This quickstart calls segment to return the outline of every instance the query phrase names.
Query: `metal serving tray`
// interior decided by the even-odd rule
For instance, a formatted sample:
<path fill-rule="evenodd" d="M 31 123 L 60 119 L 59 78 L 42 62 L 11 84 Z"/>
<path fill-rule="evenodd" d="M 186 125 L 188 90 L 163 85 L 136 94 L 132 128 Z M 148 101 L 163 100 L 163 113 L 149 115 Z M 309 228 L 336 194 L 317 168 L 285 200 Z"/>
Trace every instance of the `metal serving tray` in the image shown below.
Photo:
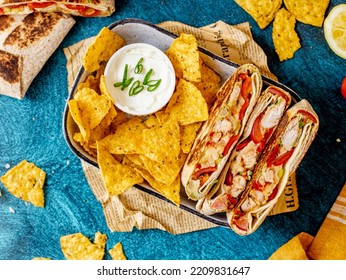
<path fill-rule="evenodd" d="M 145 43 L 150 44 L 164 51 L 168 49 L 172 42 L 177 36 L 174 34 L 151 23 L 138 19 L 129 18 L 115 22 L 107 27 L 115 32 L 125 40 L 126 44 L 139 43 Z M 76 156 L 94 166 L 98 168 L 97 160 L 86 152 L 78 143 L 73 140 L 73 135 L 78 129 L 69 112 L 68 102 L 74 95 L 79 84 L 84 81 L 89 74 L 82 66 L 79 71 L 69 94 L 65 107 L 63 118 L 63 131 L 65 139 L 69 147 Z M 198 48 L 203 55 L 203 61 L 216 72 L 220 75 L 222 84 L 232 74 L 239 65 L 216 55 L 206 49 Z M 180 208 L 220 226 L 229 227 L 224 213 L 216 214 L 211 216 L 207 216 L 200 213 L 195 209 L 196 202 L 188 199 L 183 187 L 181 189 L 181 203 Z M 287 91 L 292 96 L 292 104 L 301 99 L 293 90 L 280 83 L 263 76 L 263 90 L 270 85 L 274 85 Z M 165 198 L 155 190 L 146 184 L 135 185 L 135 187 L 145 192 L 155 196 L 170 203 L 170 201 Z"/>

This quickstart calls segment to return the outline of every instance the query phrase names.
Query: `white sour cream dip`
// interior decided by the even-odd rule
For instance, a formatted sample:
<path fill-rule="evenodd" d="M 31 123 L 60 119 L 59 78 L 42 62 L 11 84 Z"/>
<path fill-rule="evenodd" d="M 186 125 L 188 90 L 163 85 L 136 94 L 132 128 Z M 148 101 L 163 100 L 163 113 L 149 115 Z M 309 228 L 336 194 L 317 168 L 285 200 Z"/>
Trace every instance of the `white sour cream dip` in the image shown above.
<path fill-rule="evenodd" d="M 107 88 L 115 103 L 115 106 L 126 113 L 133 115 L 146 115 L 154 113 L 164 107 L 170 99 L 174 91 L 176 78 L 173 66 L 171 62 L 165 54 L 159 49 L 151 45 L 143 43 L 136 43 L 127 45 L 116 51 L 107 63 L 104 74 Z M 146 74 L 152 69 L 149 80 L 153 81 L 161 79 L 159 86 L 152 91 L 148 90 L 149 86 L 143 84 Z M 132 82 L 124 89 L 120 86 L 115 86 L 114 84 L 123 82 L 126 65 L 127 65 L 127 79 L 133 78 Z M 143 88 L 138 94 L 130 95 L 130 90 L 132 86 L 136 81 Z M 141 73 L 135 71 L 139 61 L 141 61 Z"/>

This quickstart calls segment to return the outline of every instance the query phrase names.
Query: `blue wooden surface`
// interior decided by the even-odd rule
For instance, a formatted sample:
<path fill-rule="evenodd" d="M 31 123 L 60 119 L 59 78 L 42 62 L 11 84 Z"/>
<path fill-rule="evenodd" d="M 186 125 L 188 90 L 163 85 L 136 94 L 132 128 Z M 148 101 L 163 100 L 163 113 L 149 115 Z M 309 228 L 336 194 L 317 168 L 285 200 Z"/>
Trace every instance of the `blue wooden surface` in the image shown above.
<path fill-rule="evenodd" d="M 340 94 L 341 79 L 346 75 L 346 60 L 335 55 L 329 48 L 323 36 L 323 29 L 303 24 L 298 22 L 296 29 L 301 39 L 302 48 L 297 51 L 294 58 L 284 62 L 280 62 L 274 50 L 271 37 L 272 25 L 261 31 L 256 23 L 233 0 L 192 0 L 178 1 L 174 0 L 126 1 L 116 0 L 116 11 L 112 16 L 104 18 L 76 18 L 76 24 L 33 82 L 25 98 L 21 101 L 0 95 L 0 175 L 6 172 L 5 164 L 15 165 L 23 159 L 33 162 L 47 172 L 45 191 L 46 206 L 42 209 L 29 205 L 9 194 L 1 183 L 0 190 L 0 259 L 30 259 L 37 256 L 49 257 L 53 259 L 64 259 L 59 242 L 60 236 L 80 232 L 91 238 L 97 230 L 108 235 L 107 250 L 118 241 L 122 242 L 126 257 L 133 260 L 156 259 L 266 259 L 280 246 L 298 233 L 303 231 L 315 235 L 346 180 L 346 101 Z M 217 228 L 180 235 L 174 235 L 158 230 L 136 230 L 126 233 L 110 232 L 106 224 L 101 206 L 94 196 L 87 183 L 79 160 L 68 148 L 62 135 L 62 115 L 67 95 L 67 81 L 66 60 L 63 52 L 63 48 L 91 36 L 96 35 L 101 28 L 123 18 L 138 18 L 154 23 L 170 20 L 178 21 L 198 27 L 220 20 L 233 24 L 250 21 L 254 38 L 267 54 L 270 69 L 278 77 L 280 81 L 293 89 L 303 98 L 308 99 L 320 116 L 321 127 L 317 137 L 297 171 L 297 181 L 299 188 L 300 208 L 295 212 L 269 217 L 256 232 L 249 236 L 240 237 L 227 228 Z M 334 0 L 330 5 L 327 12 L 334 6 L 346 1 Z M 9 207 L 15 208 L 15 213 L 10 213 Z"/>

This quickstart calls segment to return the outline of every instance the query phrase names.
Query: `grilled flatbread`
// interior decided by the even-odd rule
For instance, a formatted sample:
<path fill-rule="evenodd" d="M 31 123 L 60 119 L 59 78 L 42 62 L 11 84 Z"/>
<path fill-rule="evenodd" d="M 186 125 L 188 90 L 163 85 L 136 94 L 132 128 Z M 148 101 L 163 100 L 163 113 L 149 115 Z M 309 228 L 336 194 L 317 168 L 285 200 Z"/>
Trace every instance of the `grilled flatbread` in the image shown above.
<path fill-rule="evenodd" d="M 33 80 L 40 71 L 48 59 L 56 49 L 74 24 L 75 20 L 71 16 L 60 13 L 34 13 L 26 16 L 22 15 L 12 16 L 0 16 L 0 94 L 5 95 L 19 99 L 22 99 Z"/>
<path fill-rule="evenodd" d="M 49 0 L 36 0 L 32 1 L 24 0 L 0 0 L 0 14 L 6 15 L 10 15 L 29 14 L 35 12 L 60 12 L 70 14 L 75 16 L 90 17 L 102 17 L 111 15 L 115 9 L 115 0 L 57 0 L 53 1 Z"/>
<path fill-rule="evenodd" d="M 210 112 L 210 117 L 202 126 L 196 138 L 182 170 L 181 181 L 189 198 L 193 200 L 198 200 L 203 198 L 213 186 L 214 182 L 219 175 L 227 161 L 232 151 L 243 132 L 246 123 L 260 95 L 262 88 L 262 79 L 258 69 L 253 64 L 246 64 L 239 67 L 223 85 L 217 94 L 217 98 Z"/>
<path fill-rule="evenodd" d="M 240 235 L 246 235 L 252 233 L 259 227 L 276 203 L 283 191 L 288 181 L 289 176 L 295 171 L 309 148 L 317 133 L 319 125 L 319 120 L 317 115 L 307 100 L 302 100 L 289 109 L 287 111 L 280 122 L 277 129 L 274 133 L 255 168 L 253 176 L 241 198 L 232 210 L 227 213 L 227 219 L 233 231 Z"/>
<path fill-rule="evenodd" d="M 233 209 L 234 205 L 238 202 L 242 194 L 246 189 L 247 184 L 251 178 L 254 169 L 262 152 L 276 128 L 284 113 L 290 105 L 291 97 L 289 93 L 275 86 L 269 86 L 263 93 L 259 99 L 253 111 L 250 116 L 243 133 L 242 137 L 233 151 L 228 161 L 212 191 L 208 193 L 203 202 L 199 204 L 200 212 L 209 215 L 219 212 L 227 212 Z"/>

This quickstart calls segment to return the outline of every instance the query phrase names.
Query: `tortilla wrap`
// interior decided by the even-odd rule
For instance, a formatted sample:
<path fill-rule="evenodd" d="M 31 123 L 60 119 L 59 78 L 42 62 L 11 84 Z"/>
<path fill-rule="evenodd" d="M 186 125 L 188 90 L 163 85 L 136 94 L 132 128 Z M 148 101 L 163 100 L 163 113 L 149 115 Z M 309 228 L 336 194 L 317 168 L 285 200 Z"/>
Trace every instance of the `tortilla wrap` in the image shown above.
<path fill-rule="evenodd" d="M 291 97 L 289 93 L 280 88 L 273 86 L 269 86 L 261 95 L 246 125 L 242 136 L 232 153 L 229 159 L 212 190 L 207 194 L 203 200 L 198 203 L 198 210 L 206 215 L 211 215 L 215 213 L 231 211 L 241 197 L 241 195 L 246 189 L 247 184 L 252 177 L 252 173 L 261 154 L 274 132 L 281 119 L 291 102 Z"/>
<path fill-rule="evenodd" d="M 22 99 L 33 80 L 40 71 L 46 62 L 60 44 L 75 22 L 71 16 L 60 13 L 34 13 L 26 16 L 21 15 L 13 16 L 0 16 L 0 94 L 5 95 L 19 99 Z"/>
<path fill-rule="evenodd" d="M 222 170 L 242 133 L 249 116 L 259 97 L 262 89 L 262 79 L 260 74 L 258 68 L 251 64 L 244 64 L 236 69 L 235 71 L 221 87 L 217 95 L 216 100 L 210 111 L 210 117 L 202 126 L 196 138 L 182 170 L 181 181 L 189 198 L 193 200 L 198 200 L 204 197 L 209 191 Z M 214 154 L 209 160 L 210 151 Z M 214 139 L 216 135 L 219 139 Z"/>
<path fill-rule="evenodd" d="M 29 1 L 27 0 L 0 0 L 0 15 L 10 15 L 29 14 L 35 12 L 60 12 L 76 16 L 89 17 L 102 17 L 111 15 L 115 10 L 115 0 L 57 0 L 53 1 L 47 0 L 48 1 L 42 0 Z"/>
<path fill-rule="evenodd" d="M 262 223 L 274 206 L 282 193 L 288 181 L 289 176 L 296 170 L 317 134 L 319 123 L 318 117 L 311 106 L 306 100 L 302 100 L 289 109 L 287 111 L 280 122 L 278 127 L 264 151 L 254 171 L 254 174 L 240 200 L 232 210 L 226 214 L 228 222 L 233 231 L 240 235 L 245 235 L 253 233 Z"/>

